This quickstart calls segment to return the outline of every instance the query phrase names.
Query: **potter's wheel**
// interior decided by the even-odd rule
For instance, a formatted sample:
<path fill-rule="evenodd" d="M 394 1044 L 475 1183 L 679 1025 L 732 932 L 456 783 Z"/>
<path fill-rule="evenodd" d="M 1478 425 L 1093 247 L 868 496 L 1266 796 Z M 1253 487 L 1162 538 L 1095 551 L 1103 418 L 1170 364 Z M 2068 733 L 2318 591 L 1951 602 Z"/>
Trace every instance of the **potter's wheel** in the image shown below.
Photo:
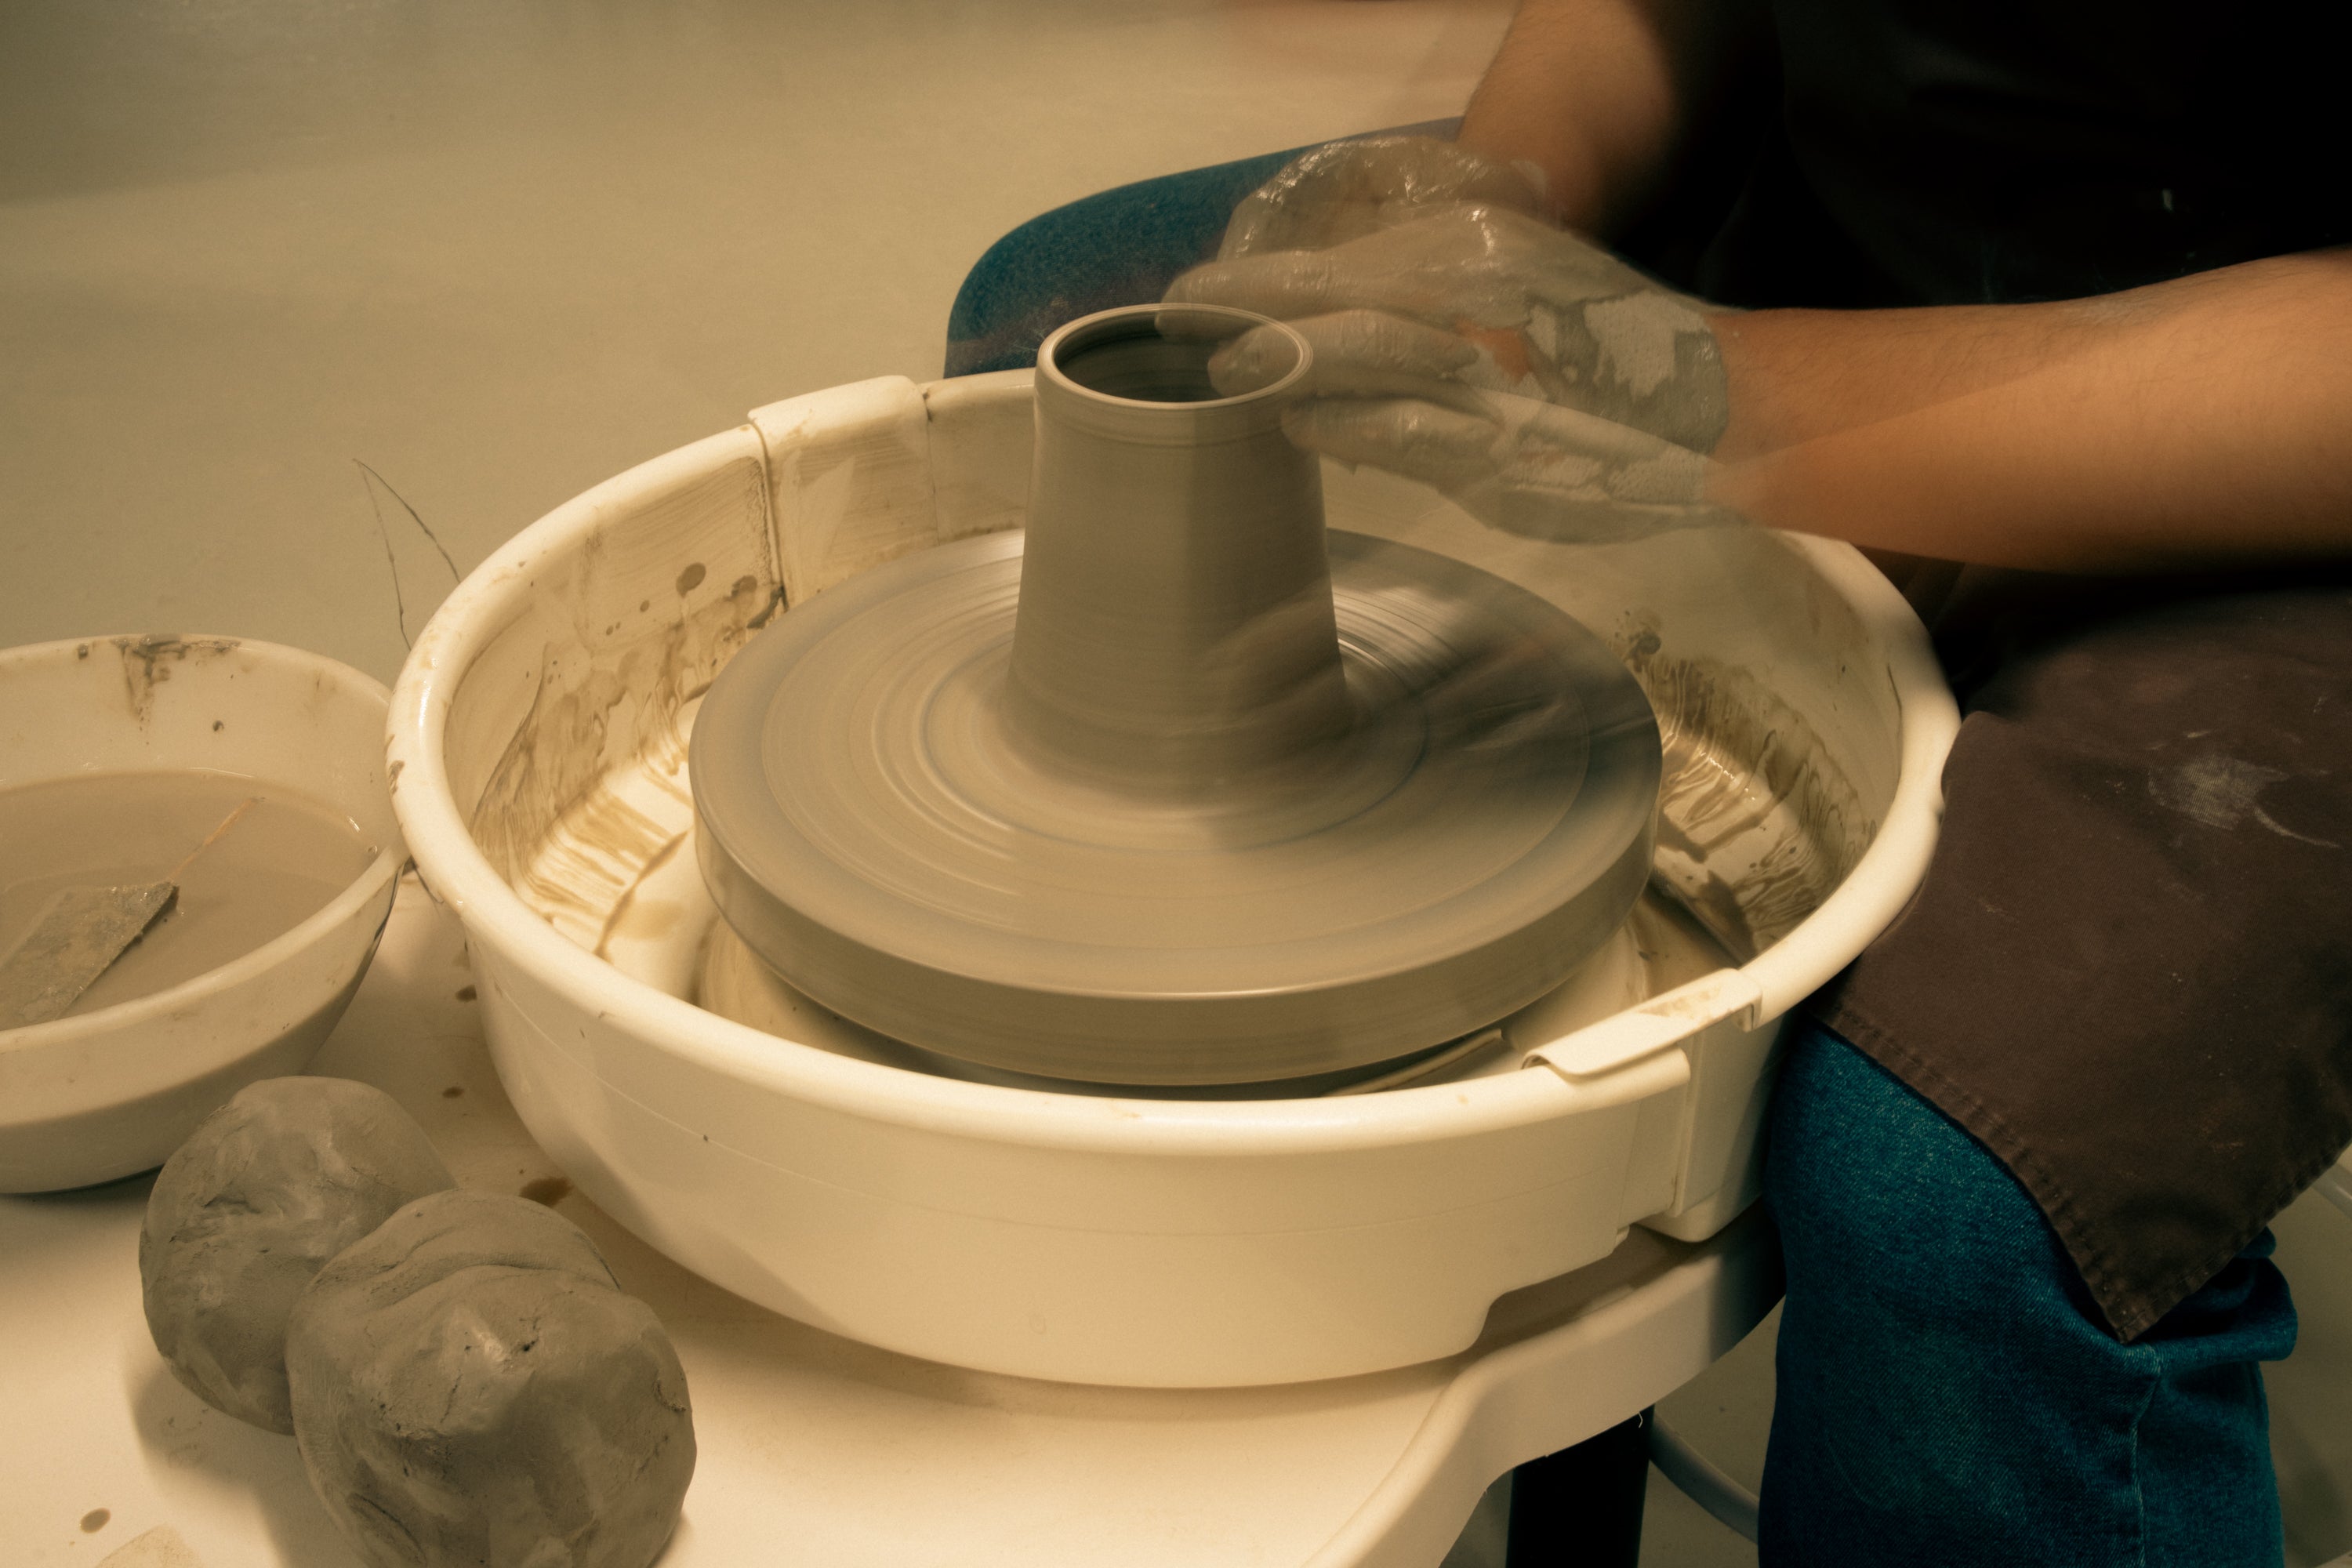
<path fill-rule="evenodd" d="M 1088 380 L 1085 340 L 1049 343 L 1038 374 L 1039 467 L 1028 538 L 1013 533 L 949 543 L 862 574 L 779 617 L 725 668 L 694 727 L 692 771 L 703 874 L 723 915 L 752 952 L 815 1001 L 886 1037 L 1007 1072 L 1097 1083 L 1244 1084 L 1346 1073 L 1423 1053 L 1480 1028 L 1553 987 L 1618 926 L 1646 879 L 1659 772 L 1658 730 L 1643 692 L 1604 645 L 1549 602 L 1448 557 L 1323 527 L 1312 462 L 1272 484 L 1249 475 L 1251 504 L 1212 504 L 1241 442 L 1295 465 L 1277 422 L 1282 389 L 1229 400 L 1136 378 L 1136 353 L 1207 352 L 1144 342 L 1123 321 L 1116 396 Z M 1160 480 L 1109 521 L 1069 515 L 1054 416 L 1076 402 L 1078 458 L 1160 464 Z M 1219 468 L 1203 478 L 1181 438 L 1138 458 L 1118 447 L 1137 411 L 1226 421 L 1198 445 Z M 1181 548 L 1087 571 L 1074 595 L 1064 541 L 1112 548 L 1164 525 Z M 1289 496 L 1271 522 L 1255 499 L 1270 489 Z M 1291 541 L 1269 564 L 1265 539 L 1284 529 Z M 1207 561 L 1200 585 L 1171 578 Z"/>

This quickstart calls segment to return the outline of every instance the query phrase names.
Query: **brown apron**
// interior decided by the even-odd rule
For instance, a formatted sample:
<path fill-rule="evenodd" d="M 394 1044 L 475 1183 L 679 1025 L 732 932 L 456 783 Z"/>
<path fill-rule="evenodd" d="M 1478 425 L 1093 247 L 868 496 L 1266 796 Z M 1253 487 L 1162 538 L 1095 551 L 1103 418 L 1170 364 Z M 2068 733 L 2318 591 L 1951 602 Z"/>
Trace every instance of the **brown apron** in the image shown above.
<path fill-rule="evenodd" d="M 1929 879 L 1899 922 L 1814 1004 L 1822 1019 L 1959 1121 L 2003 1160 L 2046 1211 L 2116 1332 L 2131 1340 L 2212 1275 L 2352 1139 L 2352 567 L 2245 580 L 2098 581 L 1968 573 L 1962 598 L 1934 623 L 1967 718 L 1945 774 L 1949 811 Z M 1752 308 L 1986 303 L 2092 296 L 2252 258 L 2352 243 L 2352 181 L 2302 176 L 2352 154 L 2336 54 L 2281 40 L 2331 36 L 2341 8 L 2309 0 L 2239 12 L 2177 0 L 1770 0 L 1778 63 L 1772 112 L 1726 124 L 1746 180 L 1687 279 L 1705 297 Z"/>
<path fill-rule="evenodd" d="M 2352 1142 L 2352 574 L 2337 567 L 2284 583 L 2084 580 L 1971 573 L 1937 633 L 1966 718 L 1944 773 L 1948 812 L 1927 879 L 1891 929 L 1811 1004 L 1816 1016 L 1957 1121 L 2004 1162 L 2046 1213 L 2117 1336 L 2132 1340 L 2211 1277 Z"/>

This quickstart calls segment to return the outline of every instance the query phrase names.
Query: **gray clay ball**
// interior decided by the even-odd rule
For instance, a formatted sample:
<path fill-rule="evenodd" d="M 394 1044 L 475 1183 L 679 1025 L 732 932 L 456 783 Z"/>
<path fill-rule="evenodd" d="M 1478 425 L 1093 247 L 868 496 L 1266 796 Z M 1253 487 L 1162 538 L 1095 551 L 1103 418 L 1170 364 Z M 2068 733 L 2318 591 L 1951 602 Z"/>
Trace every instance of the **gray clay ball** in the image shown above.
<path fill-rule="evenodd" d="M 328 1078 L 288 1077 L 253 1082 L 205 1121 L 163 1165 L 151 1194 L 140 1237 L 139 1258 L 145 1312 L 155 1344 L 174 1374 L 207 1403 L 243 1420 L 286 1434 L 294 1431 L 284 1361 L 285 1324 L 295 1300 L 320 1267 L 413 1199 L 455 1184 L 421 1128 L 386 1093 L 361 1082 Z"/>
<path fill-rule="evenodd" d="M 412 1203 L 318 1273 L 297 1304 L 289 1330 L 287 1356 L 298 1441 L 313 1489 L 362 1558 L 378 1568 L 451 1568 L 527 1563 L 535 1568 L 646 1568 L 672 1533 L 697 1455 L 684 1371 L 651 1309 L 620 1291 L 591 1240 L 561 1215 L 516 1196 L 450 1190 Z"/>

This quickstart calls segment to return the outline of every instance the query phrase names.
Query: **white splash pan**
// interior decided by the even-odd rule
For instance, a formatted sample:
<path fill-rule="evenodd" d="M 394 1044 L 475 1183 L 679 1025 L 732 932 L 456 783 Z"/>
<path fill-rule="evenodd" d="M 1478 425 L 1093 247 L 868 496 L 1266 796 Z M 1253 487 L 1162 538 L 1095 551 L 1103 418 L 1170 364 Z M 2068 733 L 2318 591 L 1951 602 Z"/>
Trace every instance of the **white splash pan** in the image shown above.
<path fill-rule="evenodd" d="M 1926 871 L 1941 807 L 1938 775 L 1958 720 L 1919 625 L 1892 588 L 1849 547 L 1758 531 L 1705 531 L 1571 553 L 1490 532 L 1419 488 L 1370 471 L 1326 470 L 1331 523 L 1452 552 L 1544 591 L 1622 651 L 1651 693 L 1669 741 L 1658 879 L 1758 932 L 1761 953 L 1581 1026 L 1575 998 L 1535 1005 L 1505 1030 L 1517 1070 L 1318 1100 L 1183 1101 L 1060 1094 L 929 1075 L 827 1049 L 822 1019 L 786 1039 L 706 1012 L 690 1001 L 710 909 L 695 875 L 684 738 L 714 672 L 771 614 L 896 554 L 1022 522 L 1029 470 L 1031 383 L 1024 371 L 920 384 L 891 376 L 762 407 L 747 425 L 646 462 L 553 510 L 479 567 L 433 617 L 394 689 L 388 752 L 396 809 L 424 881 L 463 921 L 496 1068 L 530 1131 L 585 1194 L 656 1247 L 729 1289 L 797 1320 L 898 1352 L 997 1373 L 1113 1385 L 1208 1386 L 1298 1382 L 1415 1363 L 1470 1346 L 1496 1297 L 1604 1257 L 1635 1223 L 1687 1240 L 1713 1234 L 1755 1199 L 1760 1122 L 1780 1017 L 1884 929 Z"/>

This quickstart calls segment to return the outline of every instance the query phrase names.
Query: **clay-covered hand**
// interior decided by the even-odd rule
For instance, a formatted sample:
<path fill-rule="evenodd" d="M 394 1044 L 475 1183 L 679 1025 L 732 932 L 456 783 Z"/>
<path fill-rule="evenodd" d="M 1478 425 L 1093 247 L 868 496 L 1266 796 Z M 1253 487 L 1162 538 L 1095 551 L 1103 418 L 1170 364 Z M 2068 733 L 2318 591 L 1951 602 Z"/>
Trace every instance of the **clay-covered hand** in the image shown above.
<path fill-rule="evenodd" d="M 1472 393 L 1464 404 L 1450 405 L 1432 396 L 1317 396 L 1285 414 L 1285 429 L 1298 445 L 1349 464 L 1368 463 L 1426 482 L 1490 525 L 1529 538 L 1576 543 L 1618 542 L 1677 529 L 1728 523 L 1738 520 L 1706 497 L 1709 462 L 1696 451 L 1588 414 L 1508 394 Z"/>
<path fill-rule="evenodd" d="M 1467 203 L 1541 215 L 1543 176 L 1532 163 L 1500 164 L 1452 142 L 1417 136 L 1383 136 L 1328 143 L 1301 154 L 1239 204 L 1229 220 L 1217 258 L 1222 260 L 1283 251 L 1323 249 L 1382 230 L 1437 208 Z"/>
<path fill-rule="evenodd" d="M 1706 460 L 1728 420 L 1720 351 L 1699 302 L 1664 289 L 1602 249 L 1525 214 L 1488 205 L 1445 206 L 1324 250 L 1285 250 L 1212 262 L 1178 279 L 1168 300 L 1234 306 L 1286 321 L 1308 340 L 1316 359 L 1306 399 L 1287 418 L 1294 440 L 1343 461 L 1372 463 L 1432 483 L 1490 523 L 1538 538 L 1605 541 L 1727 519 L 1705 500 Z M 1238 338 L 1212 361 L 1212 377 L 1229 395 L 1265 384 L 1287 358 L 1263 331 Z"/>

